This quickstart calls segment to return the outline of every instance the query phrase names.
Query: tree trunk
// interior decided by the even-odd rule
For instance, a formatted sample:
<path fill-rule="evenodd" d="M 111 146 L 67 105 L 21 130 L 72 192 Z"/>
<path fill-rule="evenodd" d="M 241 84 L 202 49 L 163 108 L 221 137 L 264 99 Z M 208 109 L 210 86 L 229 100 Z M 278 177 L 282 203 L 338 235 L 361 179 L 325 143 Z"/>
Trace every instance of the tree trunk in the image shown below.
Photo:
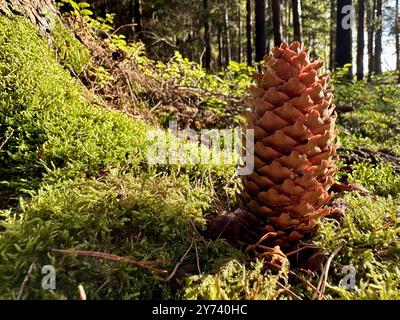
<path fill-rule="evenodd" d="M 373 4 L 372 5 L 368 2 L 367 16 L 368 32 L 368 82 L 371 82 L 375 64 L 374 63 L 374 43 L 375 23 L 374 24 L 375 16 L 375 6 L 376 0 L 372 0 Z"/>
<path fill-rule="evenodd" d="M 36 25 L 41 35 L 47 35 L 50 30 L 51 30 L 53 21 L 52 16 L 48 14 L 49 9 L 53 14 L 59 15 L 59 13 L 54 4 L 54 1 L 50 0 L 0 0 L 0 13 L 7 15 L 13 14 L 23 16 L 27 18 L 35 25 Z"/>
<path fill-rule="evenodd" d="M 375 68 L 374 68 L 376 73 L 382 73 L 382 62 L 381 58 L 382 52 L 382 25 L 383 21 L 382 16 L 382 0 L 377 0 L 376 5 L 376 35 L 375 42 L 376 40 L 375 47 Z"/>
<path fill-rule="evenodd" d="M 266 54 L 265 37 L 265 0 L 255 0 L 255 35 L 256 57 L 255 55 L 256 62 L 258 62 L 262 61 L 265 54 Z"/>
<path fill-rule="evenodd" d="M 332 72 L 334 70 L 335 52 L 335 35 L 336 15 L 335 4 L 335 0 L 330 0 L 330 39 L 329 64 L 329 68 Z"/>
<path fill-rule="evenodd" d="M 243 56 L 242 37 L 243 30 L 242 21 L 242 9 L 241 4 L 239 1 L 238 16 L 238 60 L 240 64 L 242 61 Z"/>
<path fill-rule="evenodd" d="M 347 64 L 352 64 L 352 39 L 351 16 L 352 0 L 337 0 L 337 21 L 336 44 L 336 58 L 335 56 L 336 63 L 336 67 L 343 67 Z M 349 71 L 349 77 L 352 77 L 352 69 L 350 66 Z"/>
<path fill-rule="evenodd" d="M 396 54 L 396 69 L 398 73 L 398 83 L 400 83 L 400 22 L 399 7 L 400 1 L 398 0 L 396 0 L 396 4 L 395 12 L 396 16 L 395 29 L 395 34 Z"/>
<path fill-rule="evenodd" d="M 218 65 L 221 70 L 223 67 L 223 49 L 222 34 L 221 27 L 219 24 L 218 29 Z"/>
<path fill-rule="evenodd" d="M 210 28 L 209 13 L 208 0 L 203 0 L 203 7 L 204 13 L 203 11 L 204 23 L 204 36 L 205 50 L 204 61 L 204 65 L 207 70 L 210 70 L 211 66 L 211 53 L 212 55 L 211 48 L 211 43 Z"/>
<path fill-rule="evenodd" d="M 133 16 L 135 25 L 134 27 L 134 31 L 136 36 L 139 40 L 142 39 L 142 11 L 141 0 L 134 0 L 133 9 Z"/>
<path fill-rule="evenodd" d="M 292 0 L 293 21 L 294 36 L 294 40 L 298 40 L 296 41 L 302 42 L 302 30 L 301 11 L 301 0 Z"/>
<path fill-rule="evenodd" d="M 246 0 L 246 37 L 247 41 L 246 43 L 247 59 L 247 63 L 249 66 L 253 64 L 252 55 L 252 30 L 251 11 L 251 0 Z"/>
<path fill-rule="evenodd" d="M 274 45 L 279 47 L 282 42 L 282 35 L 281 14 L 281 5 L 280 0 L 272 0 L 272 15 L 273 23 L 274 41 Z"/>
<path fill-rule="evenodd" d="M 357 79 L 359 80 L 363 80 L 364 76 L 364 45 L 365 47 L 364 38 L 364 27 L 365 23 L 364 19 L 365 15 L 365 0 L 358 0 L 358 22 L 357 43 Z"/>
<path fill-rule="evenodd" d="M 229 22 L 229 16 L 228 7 L 229 7 L 226 2 L 225 4 L 224 19 L 224 28 L 225 52 L 225 66 L 228 66 L 229 62 L 230 60 L 231 62 L 231 43 L 230 39 Z"/>

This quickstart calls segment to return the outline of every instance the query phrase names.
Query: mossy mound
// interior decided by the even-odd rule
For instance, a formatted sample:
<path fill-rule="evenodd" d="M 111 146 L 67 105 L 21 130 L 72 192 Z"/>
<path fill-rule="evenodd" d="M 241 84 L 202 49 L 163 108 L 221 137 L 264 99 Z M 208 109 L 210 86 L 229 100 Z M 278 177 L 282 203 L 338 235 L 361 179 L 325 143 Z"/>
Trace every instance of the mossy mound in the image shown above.
<path fill-rule="evenodd" d="M 225 186 L 232 175 L 232 169 L 195 166 L 183 171 L 178 165 L 150 168 L 144 161 L 148 144 L 145 136 L 152 129 L 139 120 L 135 120 L 122 113 L 103 109 L 86 102 L 82 97 L 83 88 L 71 77 L 69 72 L 58 63 L 57 55 L 27 22 L 19 18 L 0 17 L 0 135 L 8 139 L 1 150 L 0 168 L 2 199 L 0 246 L 1 263 L 0 268 L 0 297 L 7 299 L 14 299 L 30 265 L 36 264 L 22 298 L 45 298 L 78 299 L 77 286 L 82 283 L 90 299 L 118 299 L 171 298 L 171 287 L 164 276 L 127 264 L 80 257 L 73 255 L 61 256 L 49 253 L 50 248 L 101 251 L 141 260 L 164 260 L 160 267 L 170 272 L 192 243 L 186 263 L 193 266 L 197 263 L 204 273 L 220 257 L 236 257 L 241 255 L 221 240 L 212 242 L 199 238 L 194 228 L 201 232 L 205 226 L 204 212 L 212 211 L 214 186 Z M 57 273 L 57 288 L 51 292 L 41 288 L 41 267 L 45 265 L 53 265 Z"/>
<path fill-rule="evenodd" d="M 63 67 L 57 62 L 55 54 L 37 34 L 35 28 L 19 18 L 11 19 L 1 16 L 0 21 L 0 136 L 11 136 L 0 151 L 0 176 L 5 180 L 12 181 L 14 185 L 33 180 L 65 178 L 74 178 L 79 172 L 92 175 L 111 166 L 137 163 L 143 158 L 146 151 L 145 139 L 147 130 L 143 122 L 133 120 L 124 114 L 105 110 L 86 103 L 82 97 L 82 89 Z"/>

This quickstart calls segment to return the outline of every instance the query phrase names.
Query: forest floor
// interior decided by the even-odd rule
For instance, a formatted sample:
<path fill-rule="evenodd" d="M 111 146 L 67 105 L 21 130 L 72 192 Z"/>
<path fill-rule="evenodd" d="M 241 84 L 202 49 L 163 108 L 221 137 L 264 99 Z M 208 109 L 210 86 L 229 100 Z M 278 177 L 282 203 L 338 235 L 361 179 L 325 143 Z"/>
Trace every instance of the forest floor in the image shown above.
<path fill-rule="evenodd" d="M 333 200 L 343 208 L 344 215 L 320 221 L 317 235 L 307 244 L 320 248 L 317 255 L 325 257 L 322 270 L 311 267 L 318 257 L 299 268 L 289 270 L 285 264 L 279 272 L 273 272 L 260 260 L 250 261 L 242 251 L 229 245 L 224 239 L 211 240 L 207 236 L 207 219 L 237 208 L 236 194 L 240 186 L 234 166 L 161 164 L 149 165 L 146 157 L 148 148 L 147 133 L 157 128 L 165 128 L 170 120 L 177 119 L 180 127 L 206 128 L 223 128 L 235 126 L 243 121 L 241 100 L 251 80 L 252 68 L 232 62 L 227 71 L 216 75 L 207 74 L 197 65 L 177 55 L 168 62 L 150 61 L 140 43 L 128 44 L 117 35 L 100 40 L 88 25 L 77 19 L 68 18 L 71 31 L 58 22 L 51 34 L 51 44 L 36 34 L 37 30 L 21 18 L 0 17 L 0 299 L 79 299 L 78 285 L 84 286 L 88 299 L 400 299 L 400 241 L 400 89 L 393 72 L 374 78 L 372 83 L 344 81 L 339 75 L 333 75 L 336 103 L 349 111 L 338 114 L 342 159 L 336 179 L 343 183 L 359 185 L 358 191 L 338 192 Z M 41 268 L 46 265 L 54 266 L 56 273 L 56 289 L 43 290 Z"/>

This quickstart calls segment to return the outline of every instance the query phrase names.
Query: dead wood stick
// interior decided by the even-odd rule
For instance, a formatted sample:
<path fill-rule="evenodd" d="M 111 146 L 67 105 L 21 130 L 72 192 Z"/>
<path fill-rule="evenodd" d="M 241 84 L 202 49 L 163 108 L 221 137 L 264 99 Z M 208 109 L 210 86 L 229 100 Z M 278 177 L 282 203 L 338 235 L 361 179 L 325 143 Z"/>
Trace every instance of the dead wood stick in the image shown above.
<path fill-rule="evenodd" d="M 320 300 L 323 298 L 325 290 L 327 283 L 330 266 L 333 260 L 333 259 L 343 247 L 345 243 L 343 243 L 337 247 L 333 253 L 332 253 L 328 259 L 321 275 L 320 280 L 317 287 L 317 291 L 314 293 L 313 300 L 315 300 L 318 296 L 318 300 Z"/>
<path fill-rule="evenodd" d="M 162 260 L 148 261 L 142 261 L 144 260 L 139 261 L 111 254 L 99 252 L 89 251 L 70 250 L 56 249 L 51 248 L 50 252 L 67 255 L 68 254 L 75 254 L 81 256 L 85 256 L 97 258 L 101 259 L 127 263 L 152 271 L 159 273 L 165 273 L 168 271 L 152 267 L 150 266 L 162 263 L 164 262 Z"/>
<path fill-rule="evenodd" d="M 291 297 L 295 300 L 302 300 L 302 298 L 300 297 L 292 291 L 283 285 L 281 283 L 277 282 L 277 286 L 283 290 Z"/>
<path fill-rule="evenodd" d="M 26 286 L 30 276 L 32 272 L 36 266 L 35 263 L 32 263 L 29 268 L 27 273 L 20 287 L 18 294 L 16 298 L 16 300 L 21 300 L 22 295 L 24 290 Z"/>
<path fill-rule="evenodd" d="M 179 262 L 176 264 L 173 270 L 169 276 L 165 279 L 166 282 L 170 281 L 176 273 L 179 267 L 183 262 L 186 258 L 192 248 L 194 242 L 193 239 L 189 247 L 181 258 Z"/>

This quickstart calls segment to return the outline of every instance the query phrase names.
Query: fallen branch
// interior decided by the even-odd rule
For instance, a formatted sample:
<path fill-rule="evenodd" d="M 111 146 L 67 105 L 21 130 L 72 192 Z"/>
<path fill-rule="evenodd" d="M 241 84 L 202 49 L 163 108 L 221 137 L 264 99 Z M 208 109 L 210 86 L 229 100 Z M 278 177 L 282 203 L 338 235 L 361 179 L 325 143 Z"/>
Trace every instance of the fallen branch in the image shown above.
<path fill-rule="evenodd" d="M 400 171 L 400 156 L 388 149 L 373 150 L 366 148 L 358 147 L 353 149 L 347 149 L 343 148 L 339 150 L 341 154 L 340 157 L 346 164 L 350 164 L 364 162 L 370 162 L 373 164 L 379 164 L 383 159 L 393 164 L 394 169 L 398 174 Z"/>
<path fill-rule="evenodd" d="M 337 105 L 335 109 L 338 113 L 345 113 L 352 112 L 356 109 L 352 106 L 348 105 Z"/>
<path fill-rule="evenodd" d="M 335 192 L 348 191 L 357 191 L 362 195 L 370 195 L 371 193 L 372 192 L 368 190 L 362 186 L 358 184 L 354 183 L 340 184 L 336 183 L 331 187 L 331 191 Z"/>
<path fill-rule="evenodd" d="M 53 253 L 64 254 L 64 255 L 71 254 L 75 254 L 81 256 L 85 256 L 97 258 L 107 260 L 122 262 L 134 265 L 154 272 L 161 273 L 165 273 L 168 271 L 152 267 L 150 266 L 155 265 L 165 262 L 161 260 L 149 261 L 142 261 L 132 260 L 128 258 L 122 257 L 115 255 L 106 253 L 90 251 L 69 250 L 57 249 L 50 249 L 49 251 Z"/>

